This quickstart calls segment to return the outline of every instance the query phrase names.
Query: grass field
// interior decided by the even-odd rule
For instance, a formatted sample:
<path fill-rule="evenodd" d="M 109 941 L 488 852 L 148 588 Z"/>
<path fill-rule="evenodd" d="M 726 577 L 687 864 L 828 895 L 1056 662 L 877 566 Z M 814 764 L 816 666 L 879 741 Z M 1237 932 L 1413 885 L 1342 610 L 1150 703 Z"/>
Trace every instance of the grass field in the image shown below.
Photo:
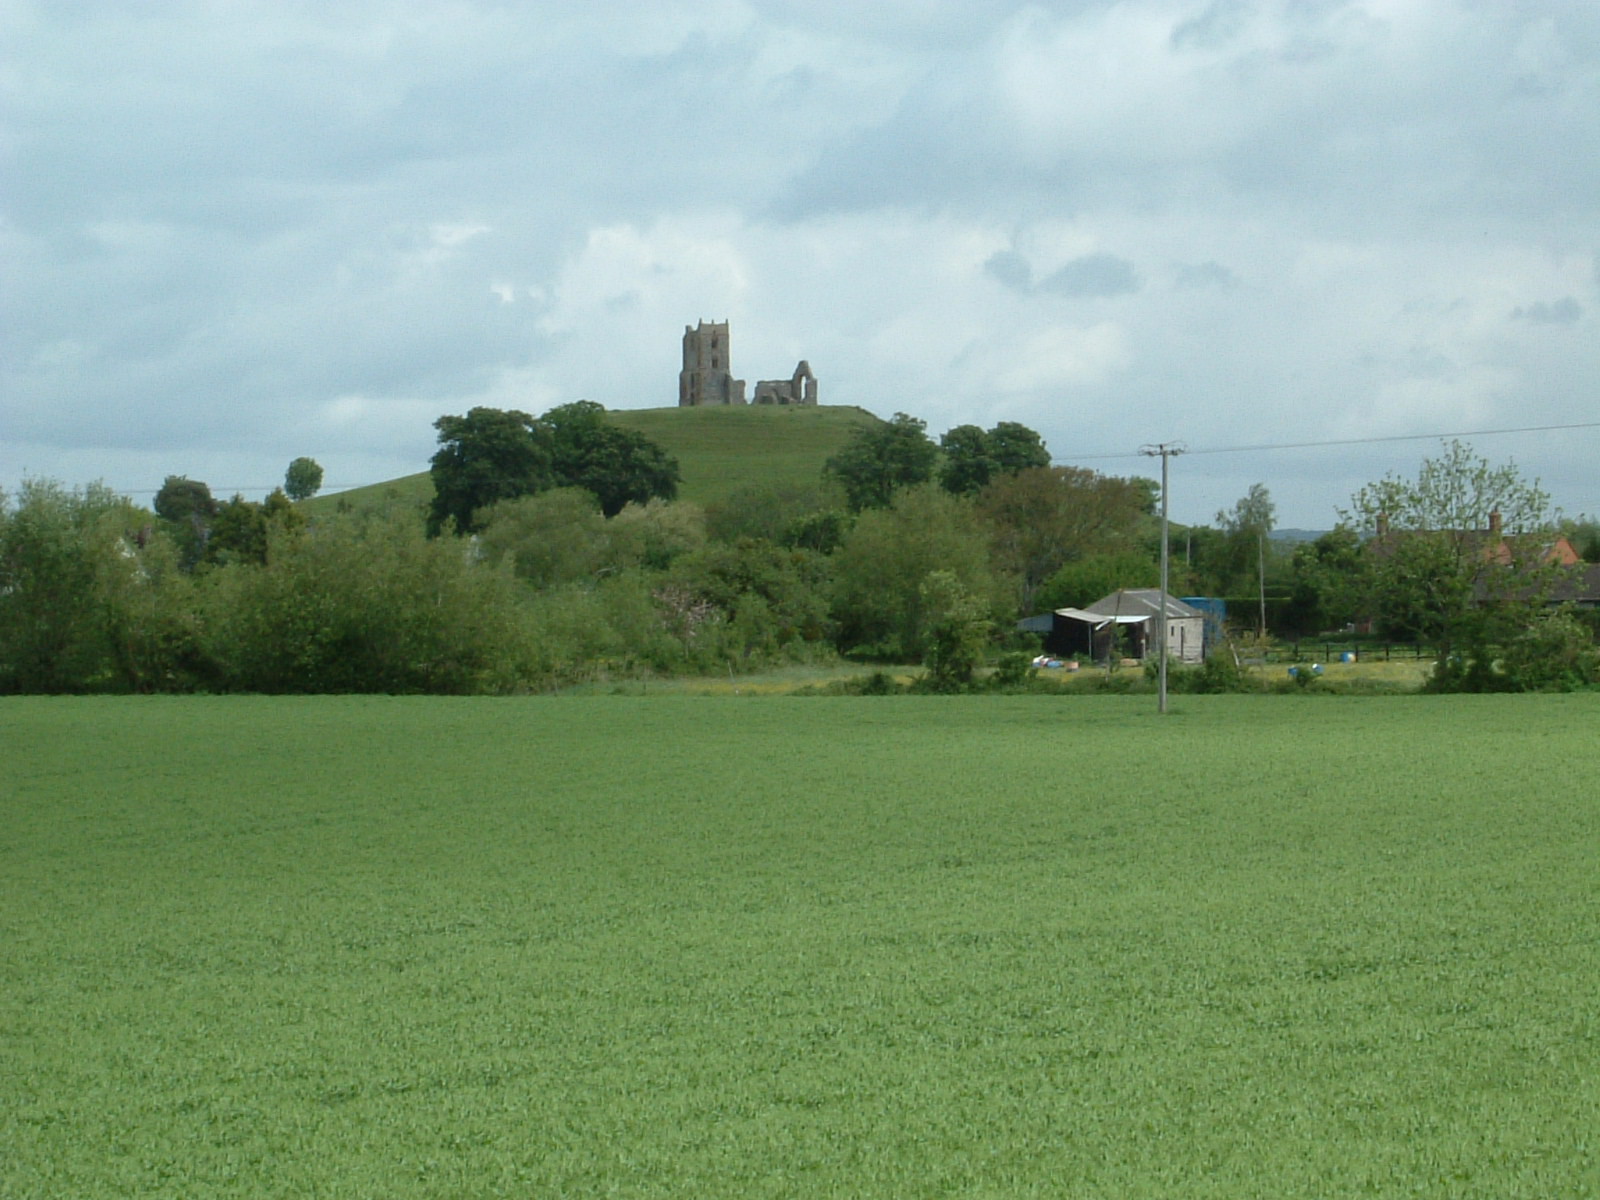
<path fill-rule="evenodd" d="M 1180 697 L 1161 719 L 1145 697 L 809 699 L 758 697 L 4 699 L 0 713 L 0 1196 L 488 1197 L 599 1196 L 1571 1197 L 1600 1195 L 1600 770 L 1594 750 L 1600 695 L 1418 698 Z"/>
<path fill-rule="evenodd" d="M 717 407 L 614 410 L 610 415 L 617 425 L 646 434 L 678 459 L 682 476 L 679 498 L 703 504 L 723 498 L 743 486 L 754 483 L 807 484 L 819 481 L 824 463 L 844 445 L 854 431 L 879 419 L 855 406 L 730 406 Z M 358 508 L 376 506 L 394 497 L 404 504 L 427 505 L 434 494 L 430 475 L 425 471 L 393 480 L 316 498 L 304 503 L 309 512 L 333 511 L 341 502 Z"/>

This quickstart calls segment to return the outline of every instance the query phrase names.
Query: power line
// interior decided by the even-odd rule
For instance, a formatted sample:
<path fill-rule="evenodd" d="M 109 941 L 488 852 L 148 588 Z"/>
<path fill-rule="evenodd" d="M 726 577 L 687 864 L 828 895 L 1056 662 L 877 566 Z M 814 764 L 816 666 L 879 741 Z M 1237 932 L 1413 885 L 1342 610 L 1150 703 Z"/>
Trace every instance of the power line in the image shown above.
<path fill-rule="evenodd" d="M 1259 452 L 1393 442 L 1493 436 L 1518 433 L 1562 431 L 1570 430 L 1600 428 L 1600 422 L 1579 423 L 1508 428 L 1488 430 L 1366 437 L 1225 447 L 1217 447 L 1185 450 L 1187 454 L 1221 454 Z M 1071 462 L 1123 459 L 1143 456 L 1144 451 L 1133 453 L 1114 453 L 1072 456 Z"/>

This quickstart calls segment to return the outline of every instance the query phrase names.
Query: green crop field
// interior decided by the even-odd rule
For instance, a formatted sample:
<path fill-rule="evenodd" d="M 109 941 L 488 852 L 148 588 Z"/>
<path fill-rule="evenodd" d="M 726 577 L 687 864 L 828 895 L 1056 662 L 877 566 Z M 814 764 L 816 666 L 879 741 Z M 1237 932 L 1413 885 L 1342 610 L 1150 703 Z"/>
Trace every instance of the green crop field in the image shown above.
<path fill-rule="evenodd" d="M 844 445 L 856 428 L 877 423 L 878 418 L 855 406 L 729 406 L 715 407 L 614 410 L 609 415 L 620 426 L 643 433 L 678 459 L 682 476 L 679 498 L 704 504 L 725 497 L 742 486 L 756 483 L 807 484 L 819 481 L 824 463 Z M 403 503 L 426 505 L 434 495 L 431 478 L 427 471 L 306 501 L 308 511 L 331 511 L 341 502 L 358 508 L 378 505 L 393 495 Z"/>
<path fill-rule="evenodd" d="M 1510 697 L 1179 697 L 1163 719 L 1147 697 L 74 698 L 0 701 L 0 1197 L 499 1197 L 568 1196 L 1567 1197 L 1600 1195 L 1600 695 Z"/>

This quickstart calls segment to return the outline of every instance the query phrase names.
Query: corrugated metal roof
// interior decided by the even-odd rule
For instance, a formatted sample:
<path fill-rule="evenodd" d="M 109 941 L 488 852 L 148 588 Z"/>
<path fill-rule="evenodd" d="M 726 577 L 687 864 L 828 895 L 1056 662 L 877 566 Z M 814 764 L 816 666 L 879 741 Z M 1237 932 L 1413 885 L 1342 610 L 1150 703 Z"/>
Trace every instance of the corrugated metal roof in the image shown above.
<path fill-rule="evenodd" d="M 1160 589 L 1126 589 L 1113 593 L 1090 605 L 1086 611 L 1103 616 L 1136 613 L 1146 618 L 1157 615 L 1161 611 Z M 1168 620 L 1204 617 L 1203 613 L 1173 596 L 1166 595 L 1166 616 Z"/>
<path fill-rule="evenodd" d="M 1128 624 L 1141 623 L 1149 620 L 1153 613 L 1131 613 L 1111 614 L 1071 608 L 1055 609 L 1056 615 L 1063 616 L 1093 625 L 1097 629 L 1109 624 Z"/>

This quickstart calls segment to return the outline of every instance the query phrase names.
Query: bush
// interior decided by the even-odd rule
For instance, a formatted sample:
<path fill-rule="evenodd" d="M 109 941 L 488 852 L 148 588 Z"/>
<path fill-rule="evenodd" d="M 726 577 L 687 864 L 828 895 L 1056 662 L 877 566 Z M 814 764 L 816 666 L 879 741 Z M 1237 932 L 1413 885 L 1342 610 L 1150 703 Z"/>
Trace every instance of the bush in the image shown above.
<path fill-rule="evenodd" d="M 921 586 L 921 603 L 928 622 L 926 661 L 926 690 L 941 692 L 959 692 L 971 689 L 976 669 L 988 646 L 992 628 L 983 602 L 964 589 L 953 572 L 940 570 L 928 573 Z"/>
<path fill-rule="evenodd" d="M 881 671 L 875 671 L 870 674 L 846 683 L 847 694 L 866 696 L 876 696 L 900 694 L 908 689 L 886 673 Z"/>
<path fill-rule="evenodd" d="M 1440 657 L 1422 686 L 1424 691 L 1432 693 L 1492 693 L 1518 690 L 1511 678 L 1496 669 L 1492 651 L 1487 647 L 1475 647 L 1466 652 L 1449 654 Z"/>
<path fill-rule="evenodd" d="M 1212 655 L 1197 667 L 1182 667 L 1169 671 L 1168 687 L 1171 692 L 1183 694 L 1222 694 L 1254 692 L 1260 690 L 1259 682 L 1238 664 L 1231 653 L 1219 652 Z M 1153 672 L 1156 667 L 1151 663 L 1147 670 Z"/>
<path fill-rule="evenodd" d="M 229 567 L 208 576 L 209 643 L 229 688 L 267 692 L 371 692 L 460 694 L 519 690 L 539 680 L 544 657 L 519 584 L 507 568 L 478 563 L 467 545 L 454 539 L 428 540 L 410 512 L 337 518 L 300 533 L 276 533 L 265 565 Z"/>
<path fill-rule="evenodd" d="M 1560 610 L 1544 617 L 1511 641 L 1506 647 L 1501 666 L 1508 683 L 1520 691 L 1569 691 L 1594 684 L 1600 679 L 1600 656 L 1588 627 L 1569 610 Z"/>
<path fill-rule="evenodd" d="M 129 533 L 148 529 L 151 519 L 101 484 L 70 491 L 53 481 L 26 480 L 13 503 L 0 496 L 0 692 L 53 693 L 117 689 L 120 685 L 112 617 L 135 593 L 146 590 L 139 562 L 139 549 Z"/>
<path fill-rule="evenodd" d="M 807 686 L 795 689 L 791 694 L 798 696 L 881 696 L 905 694 L 913 688 L 904 685 L 884 671 L 874 671 L 869 674 L 830 681 L 824 684 Z"/>
<path fill-rule="evenodd" d="M 1025 688 L 1037 678 L 1039 672 L 1032 664 L 1032 655 L 1025 651 L 1012 651 L 1001 655 L 997 661 L 995 669 L 989 681 L 991 686 L 996 689 L 1012 689 Z"/>
<path fill-rule="evenodd" d="M 982 601 L 986 616 L 1001 616 L 1009 586 L 992 570 L 988 531 L 971 504 L 931 486 L 899 492 L 890 508 L 870 511 L 861 516 L 829 561 L 832 569 L 832 612 L 842 649 L 859 649 L 864 655 L 902 661 L 921 661 L 930 650 L 931 626 L 943 614 L 930 606 L 922 586 L 932 573 L 949 572 L 962 591 Z"/>

